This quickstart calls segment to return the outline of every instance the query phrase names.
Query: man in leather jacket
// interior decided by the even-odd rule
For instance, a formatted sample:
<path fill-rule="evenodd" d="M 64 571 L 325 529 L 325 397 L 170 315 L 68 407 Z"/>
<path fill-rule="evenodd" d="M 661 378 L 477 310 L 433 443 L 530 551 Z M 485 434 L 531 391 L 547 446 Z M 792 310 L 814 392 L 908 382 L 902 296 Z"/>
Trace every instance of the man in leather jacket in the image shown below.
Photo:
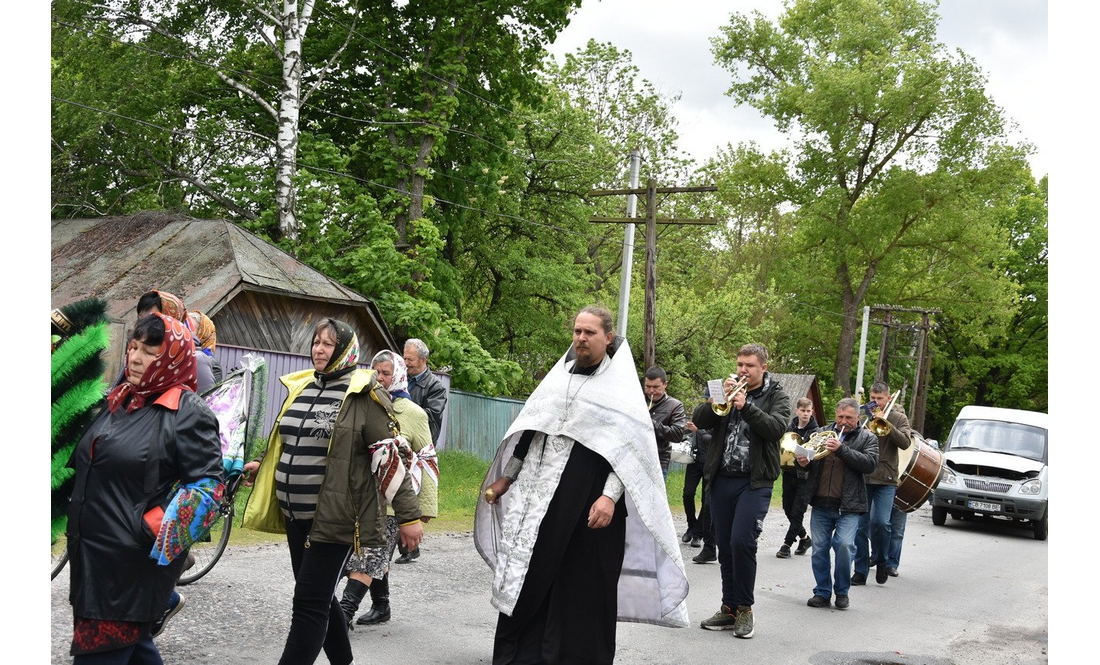
<path fill-rule="evenodd" d="M 422 340 L 412 338 L 405 342 L 403 356 L 407 367 L 409 384 L 409 392 L 413 401 L 427 412 L 433 445 L 438 443 L 439 435 L 441 430 L 442 418 L 447 402 L 447 391 L 445 385 L 429 370 L 427 362 L 429 350 Z"/>
<path fill-rule="evenodd" d="M 667 480 L 671 455 L 670 443 L 682 441 L 689 431 L 685 428 L 687 417 L 682 402 L 668 395 L 666 391 L 668 383 L 666 372 L 658 366 L 653 366 L 645 373 L 644 391 L 649 401 L 649 408 L 654 430 L 658 455 L 664 477 Z"/>
<path fill-rule="evenodd" d="M 859 404 L 854 398 L 844 398 L 836 405 L 836 420 L 820 430 L 833 433 L 824 444 L 829 453 L 819 459 L 810 460 L 804 455 L 796 458 L 797 465 L 810 470 L 804 490 L 811 506 L 811 526 L 812 546 L 811 565 L 815 578 L 814 595 L 806 602 L 809 607 L 826 608 L 830 606 L 834 592 L 836 596 L 835 607 L 842 610 L 848 608 L 853 554 L 855 550 L 855 536 L 860 515 L 868 510 L 867 491 L 863 476 L 874 470 L 878 460 L 878 438 L 860 425 L 858 419 Z M 832 578 L 831 552 L 835 557 L 835 579 Z"/>
<path fill-rule="evenodd" d="M 734 390 L 733 378 L 726 379 L 724 389 L 729 392 L 726 400 L 729 410 L 725 415 L 717 415 L 713 409 L 703 409 L 695 414 L 697 427 L 712 429 L 714 433 L 709 449 L 704 470 L 709 492 L 711 517 L 718 548 L 718 558 L 722 581 L 722 605 L 715 614 L 701 623 L 701 628 L 711 630 L 733 630 L 736 637 L 747 639 L 754 635 L 753 605 L 757 567 L 757 545 L 770 504 L 773 485 L 780 474 L 779 442 L 791 417 L 790 398 L 779 383 L 767 372 L 768 352 L 761 344 L 747 344 L 740 348 L 737 357 L 737 373 L 743 388 Z"/>

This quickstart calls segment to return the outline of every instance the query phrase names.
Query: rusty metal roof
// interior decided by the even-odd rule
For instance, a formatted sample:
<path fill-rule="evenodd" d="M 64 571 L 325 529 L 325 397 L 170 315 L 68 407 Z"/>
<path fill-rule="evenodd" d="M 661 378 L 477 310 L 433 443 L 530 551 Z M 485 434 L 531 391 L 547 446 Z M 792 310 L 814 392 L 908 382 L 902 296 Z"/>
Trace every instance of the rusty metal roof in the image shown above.
<path fill-rule="evenodd" d="M 398 348 L 374 302 L 303 263 L 271 244 L 226 220 L 202 220 L 169 213 L 147 212 L 125 217 L 53 220 L 51 231 L 51 301 L 54 308 L 95 295 L 108 301 L 108 315 L 118 320 L 133 319 L 139 296 L 150 290 L 164 290 L 179 296 L 190 310 L 200 310 L 212 316 L 241 290 L 265 291 L 364 307 L 394 348 Z"/>

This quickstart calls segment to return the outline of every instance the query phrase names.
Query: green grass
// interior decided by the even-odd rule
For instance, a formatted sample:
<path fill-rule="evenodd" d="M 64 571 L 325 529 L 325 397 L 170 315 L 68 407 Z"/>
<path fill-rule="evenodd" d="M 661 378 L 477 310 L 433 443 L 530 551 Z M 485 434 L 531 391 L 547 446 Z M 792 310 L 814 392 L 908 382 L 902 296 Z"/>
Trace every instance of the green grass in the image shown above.
<path fill-rule="evenodd" d="M 464 532 L 472 530 L 475 508 L 480 497 L 480 487 L 490 463 L 468 453 L 457 451 L 445 451 L 439 454 L 440 481 L 439 494 L 439 515 L 424 526 L 427 533 Z M 244 503 L 250 490 L 243 487 L 237 496 L 237 511 L 231 545 L 238 544 L 242 545 L 283 540 L 284 536 L 264 533 L 239 528 L 244 509 Z M 683 501 L 682 497 L 685 474 L 683 466 L 677 464 L 672 466 L 666 484 L 667 501 L 673 514 L 677 516 L 683 515 Z M 781 506 L 781 479 L 777 479 L 773 491 L 771 502 L 772 508 Z"/>
<path fill-rule="evenodd" d="M 441 481 L 439 506 L 441 515 L 429 524 L 429 530 L 444 531 L 466 531 L 472 529 L 475 506 L 480 497 L 479 490 L 489 464 L 468 453 L 445 451 L 439 457 Z M 682 497 L 685 477 L 684 466 L 676 464 L 672 466 L 666 484 L 666 493 L 669 506 L 674 515 L 683 515 L 683 501 Z M 771 507 L 781 507 L 781 478 L 774 484 L 771 502 Z"/>
<path fill-rule="evenodd" d="M 439 456 L 440 477 L 439 500 L 439 516 L 425 525 L 425 531 L 438 533 L 471 531 L 473 527 L 474 510 L 480 494 L 480 485 L 490 464 L 471 454 L 457 451 L 443 451 Z M 241 487 L 235 498 L 236 510 L 233 532 L 230 537 L 230 546 L 238 545 L 243 546 L 262 543 L 285 541 L 285 535 L 260 532 L 242 527 L 245 503 L 252 489 Z"/>
<path fill-rule="evenodd" d="M 427 531 L 445 532 L 472 531 L 475 508 L 480 497 L 480 487 L 490 464 L 472 454 L 459 451 L 443 451 L 439 456 L 440 481 L 438 502 L 439 516 L 427 524 Z"/>

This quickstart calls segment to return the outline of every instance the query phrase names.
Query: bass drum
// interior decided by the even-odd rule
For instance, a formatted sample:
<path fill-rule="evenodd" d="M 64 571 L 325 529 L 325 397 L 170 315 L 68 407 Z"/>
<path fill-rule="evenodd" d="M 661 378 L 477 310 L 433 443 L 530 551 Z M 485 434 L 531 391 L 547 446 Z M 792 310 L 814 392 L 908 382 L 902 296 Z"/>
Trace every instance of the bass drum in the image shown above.
<path fill-rule="evenodd" d="M 906 513 L 912 512 L 924 503 L 939 483 L 944 473 L 944 457 L 940 451 L 930 445 L 919 435 L 911 436 L 912 445 L 906 450 L 898 450 L 900 475 L 893 506 Z"/>

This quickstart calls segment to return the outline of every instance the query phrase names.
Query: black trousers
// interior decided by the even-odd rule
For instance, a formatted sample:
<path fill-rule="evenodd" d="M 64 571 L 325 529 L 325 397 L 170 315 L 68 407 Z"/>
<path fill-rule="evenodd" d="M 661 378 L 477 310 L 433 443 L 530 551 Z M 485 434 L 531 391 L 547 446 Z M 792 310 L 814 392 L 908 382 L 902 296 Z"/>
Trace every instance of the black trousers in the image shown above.
<path fill-rule="evenodd" d="M 713 548 L 715 545 L 714 533 L 712 527 L 708 494 L 709 486 L 703 475 L 704 465 L 697 463 L 692 463 L 685 466 L 685 475 L 683 499 L 688 531 L 694 536 L 701 537 L 705 546 Z M 696 489 L 702 485 L 700 508 L 697 515 L 695 509 L 695 499 Z"/>
<path fill-rule="evenodd" d="M 331 665 L 349 665 L 353 659 L 345 618 L 335 592 L 350 552 L 348 545 L 311 541 L 309 549 L 304 546 L 313 521 L 288 520 L 286 522 L 286 533 L 295 583 L 292 605 L 291 625 L 279 665 L 307 665 L 315 662 L 322 647 Z"/>
<path fill-rule="evenodd" d="M 784 539 L 784 543 L 789 546 L 793 544 L 796 538 L 804 538 L 808 535 L 803 524 L 805 514 L 808 507 L 808 502 L 800 490 L 805 482 L 797 477 L 797 472 L 784 470 L 782 474 L 782 506 L 789 523 L 789 526 Z"/>

